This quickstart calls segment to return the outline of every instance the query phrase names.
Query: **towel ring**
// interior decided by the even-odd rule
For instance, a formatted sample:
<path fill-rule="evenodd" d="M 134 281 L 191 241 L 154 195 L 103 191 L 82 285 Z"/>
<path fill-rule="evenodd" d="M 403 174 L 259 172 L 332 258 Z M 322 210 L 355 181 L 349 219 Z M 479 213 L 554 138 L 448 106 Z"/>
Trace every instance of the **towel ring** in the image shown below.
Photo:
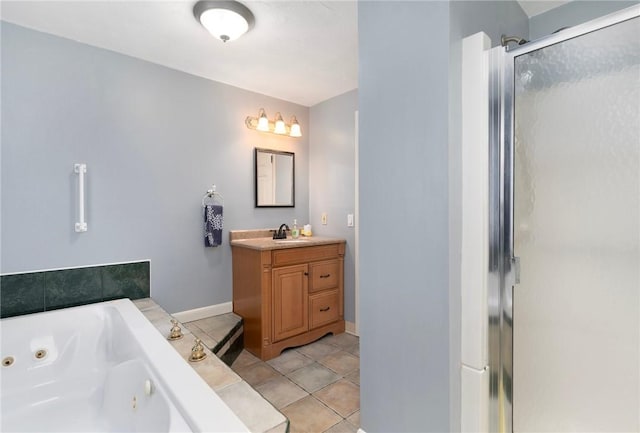
<path fill-rule="evenodd" d="M 207 193 L 203 196 L 202 201 L 202 207 L 205 207 L 206 205 L 205 201 L 208 199 L 212 199 L 213 203 L 209 203 L 209 204 L 213 204 L 217 203 L 214 201 L 218 200 L 220 201 L 216 204 L 224 205 L 224 199 L 221 193 L 216 192 L 216 187 L 214 183 L 211 188 L 207 190 Z"/>

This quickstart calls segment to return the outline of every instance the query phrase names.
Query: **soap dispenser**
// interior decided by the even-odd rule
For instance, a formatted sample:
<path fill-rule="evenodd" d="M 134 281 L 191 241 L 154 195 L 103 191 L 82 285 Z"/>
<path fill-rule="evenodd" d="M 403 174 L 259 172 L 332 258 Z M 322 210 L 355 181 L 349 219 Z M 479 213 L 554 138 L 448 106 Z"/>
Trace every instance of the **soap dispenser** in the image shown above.
<path fill-rule="evenodd" d="M 291 230 L 291 235 L 293 239 L 297 239 L 299 237 L 300 231 L 299 233 L 299 229 L 297 226 L 297 221 L 298 220 L 294 219 L 293 226 Z"/>

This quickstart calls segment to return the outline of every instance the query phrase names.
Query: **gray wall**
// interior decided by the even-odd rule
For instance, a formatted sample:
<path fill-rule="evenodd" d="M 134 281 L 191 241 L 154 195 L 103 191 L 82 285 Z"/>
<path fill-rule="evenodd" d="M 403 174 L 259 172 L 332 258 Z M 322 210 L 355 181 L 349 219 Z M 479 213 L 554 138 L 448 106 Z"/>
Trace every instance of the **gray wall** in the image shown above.
<path fill-rule="evenodd" d="M 359 136 L 360 241 L 361 426 L 367 433 L 388 432 L 449 431 L 449 374 L 448 187 L 448 118 L 449 4 L 445 2 L 359 2 L 358 14 L 359 38 Z"/>
<path fill-rule="evenodd" d="M 346 238 L 344 288 L 345 286 L 345 320 L 355 323 L 355 227 L 347 227 L 347 213 L 355 214 L 355 119 L 354 114 L 357 109 L 357 89 L 316 105 L 310 108 L 310 119 L 311 129 L 309 141 L 309 215 L 314 234 Z M 324 211 L 328 214 L 327 225 L 321 225 L 321 215 Z"/>
<path fill-rule="evenodd" d="M 612 13 L 616 11 L 640 3 L 637 1 L 623 1 L 609 0 L 603 1 L 581 0 L 575 0 L 571 2 L 541 14 L 531 17 L 530 22 L 530 32 L 529 39 L 534 40 L 550 34 L 563 27 L 574 26 L 605 15 Z"/>
<path fill-rule="evenodd" d="M 360 222 L 361 397 L 362 428 L 369 433 L 388 431 L 455 431 L 460 429 L 460 310 L 461 130 L 461 38 L 483 30 L 498 44 L 501 33 L 528 35 L 528 19 L 516 2 L 469 2 L 359 2 L 360 60 L 359 106 L 360 110 Z"/>
<path fill-rule="evenodd" d="M 227 234 L 230 229 L 277 227 L 281 222 L 308 221 L 308 108 L 228 86 L 119 54 L 2 22 L 2 244 L 1 271 L 5 273 L 151 259 L 151 295 L 171 313 L 232 300 L 231 255 Z M 292 209 L 254 209 L 253 147 L 271 148 L 296 152 L 296 207 Z M 223 246 L 204 249 L 200 199 L 213 182 L 225 198 L 225 226 Z M 245 128 L 244 117 L 256 114 L 261 106 L 270 114 L 296 115 L 306 135 L 300 139 L 265 135 Z M 71 171 L 75 162 L 88 163 L 87 213 L 89 232 L 77 235 L 72 228 L 76 218 L 76 175 Z"/>

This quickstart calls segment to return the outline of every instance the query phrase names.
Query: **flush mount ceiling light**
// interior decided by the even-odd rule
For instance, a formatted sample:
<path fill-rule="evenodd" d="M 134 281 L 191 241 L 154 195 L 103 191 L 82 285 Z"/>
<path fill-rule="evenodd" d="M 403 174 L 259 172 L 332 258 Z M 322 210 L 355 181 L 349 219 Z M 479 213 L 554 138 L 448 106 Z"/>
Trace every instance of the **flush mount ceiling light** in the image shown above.
<path fill-rule="evenodd" d="M 298 138 L 302 136 L 300 125 L 295 115 L 291 117 L 291 121 L 290 124 L 286 124 L 283 119 L 282 115 L 278 112 L 275 117 L 274 121 L 269 121 L 265 111 L 262 107 L 258 112 L 258 117 L 247 116 L 245 120 L 246 126 L 250 129 L 282 135 Z"/>
<path fill-rule="evenodd" d="M 234 40 L 246 33 L 254 25 L 254 17 L 251 11 L 247 7 L 240 3 L 235 1 L 212 1 L 200 1 L 195 4 L 193 10 L 194 15 L 199 22 L 215 37 L 225 42 Z"/>

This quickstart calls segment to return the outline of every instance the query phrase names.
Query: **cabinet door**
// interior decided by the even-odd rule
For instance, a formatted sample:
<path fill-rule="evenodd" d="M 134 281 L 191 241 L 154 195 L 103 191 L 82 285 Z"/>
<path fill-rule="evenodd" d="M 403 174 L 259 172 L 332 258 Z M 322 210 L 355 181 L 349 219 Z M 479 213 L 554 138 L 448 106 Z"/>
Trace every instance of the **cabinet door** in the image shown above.
<path fill-rule="evenodd" d="M 303 333 L 308 331 L 308 264 L 297 265 L 279 268 L 274 268 L 272 272 L 273 278 L 273 342 L 277 341 Z"/>

